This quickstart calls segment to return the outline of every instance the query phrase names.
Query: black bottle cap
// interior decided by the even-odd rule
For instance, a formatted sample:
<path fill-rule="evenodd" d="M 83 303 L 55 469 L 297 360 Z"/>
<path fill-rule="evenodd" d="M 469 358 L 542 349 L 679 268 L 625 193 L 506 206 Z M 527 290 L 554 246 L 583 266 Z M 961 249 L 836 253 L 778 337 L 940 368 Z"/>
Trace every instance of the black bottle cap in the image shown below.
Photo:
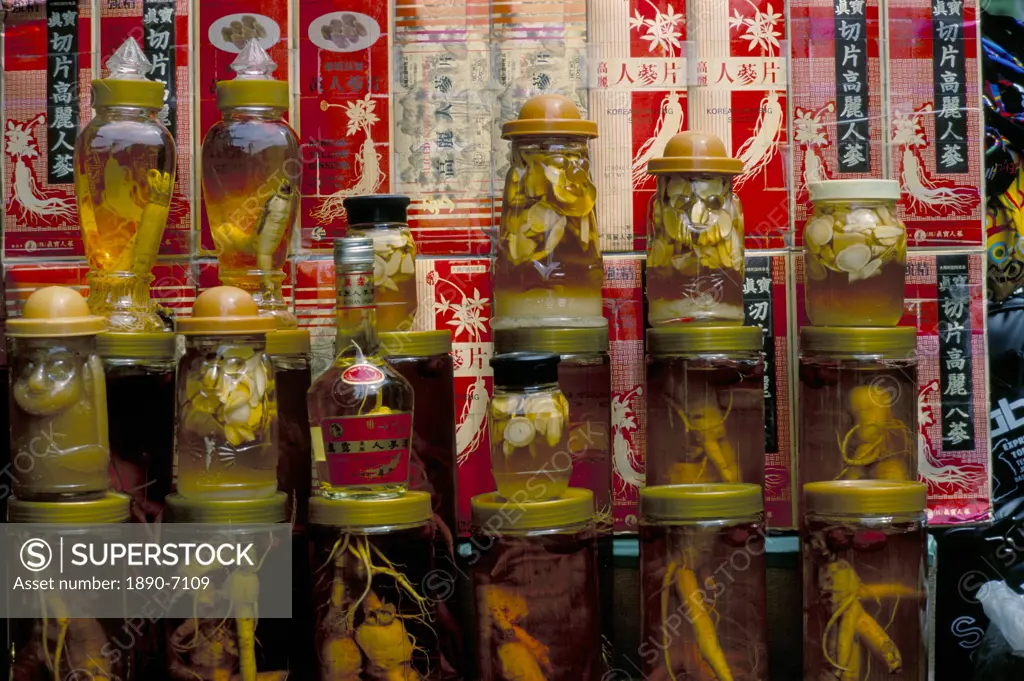
<path fill-rule="evenodd" d="M 343 198 L 343 205 L 347 213 L 349 225 L 375 224 L 386 223 L 407 223 L 407 208 L 410 203 L 410 197 L 399 195 L 368 195 Z"/>
<path fill-rule="evenodd" d="M 558 383 L 558 365 L 560 361 L 560 355 L 553 353 L 517 352 L 494 355 L 490 360 L 490 365 L 493 371 L 495 386 L 506 388 L 520 389 L 545 384 Z"/>

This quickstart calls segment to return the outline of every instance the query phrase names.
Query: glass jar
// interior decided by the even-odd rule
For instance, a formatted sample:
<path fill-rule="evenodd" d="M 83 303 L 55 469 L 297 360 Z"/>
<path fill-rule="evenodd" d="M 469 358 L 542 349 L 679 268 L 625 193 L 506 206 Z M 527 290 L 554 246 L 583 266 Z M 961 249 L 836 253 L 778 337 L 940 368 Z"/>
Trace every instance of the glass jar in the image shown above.
<path fill-rule="evenodd" d="M 308 514 L 308 501 L 311 494 L 311 480 L 312 458 L 306 396 L 311 384 L 311 373 L 309 360 L 310 346 L 310 335 L 308 329 L 275 330 L 266 336 L 266 350 L 274 369 L 274 380 L 278 410 L 278 442 L 277 487 L 288 495 L 288 520 L 300 528 L 305 525 Z"/>
<path fill-rule="evenodd" d="M 764 361 L 762 353 L 762 330 L 757 327 L 722 327 L 674 325 L 649 329 L 647 333 L 647 434 L 646 479 L 649 486 L 690 483 L 751 483 L 763 486 L 765 470 L 764 391 Z"/>
<path fill-rule="evenodd" d="M 896 326 L 903 315 L 907 242 L 906 228 L 896 215 L 896 203 L 900 197 L 899 182 L 892 180 L 873 180 L 855 179 L 817 182 L 808 185 L 814 211 L 804 230 L 804 293 L 806 314 L 814 326 Z"/>
<path fill-rule="evenodd" d="M 24 501 L 42 501 L 103 495 L 108 489 L 110 462 L 105 379 L 101 359 L 96 353 L 96 336 L 106 328 L 106 319 L 91 314 L 84 298 L 69 288 L 54 286 L 36 290 L 26 301 L 22 316 L 7 321 L 8 352 L 10 359 L 10 420 L 11 454 L 14 471 L 14 493 Z"/>
<path fill-rule="evenodd" d="M 277 491 L 278 439 L 278 411 L 273 367 L 265 351 L 267 333 L 274 330 L 274 319 L 260 315 L 255 302 L 249 294 L 235 287 L 222 286 L 207 290 L 196 298 L 191 317 L 177 319 L 177 331 L 186 337 L 185 353 L 178 363 L 176 383 L 176 489 L 183 497 L 209 500 L 270 498 Z"/>
<path fill-rule="evenodd" d="M 596 681 L 602 677 L 599 603 L 592 493 L 588 490 L 568 488 L 560 498 L 521 504 L 503 499 L 494 492 L 472 498 L 472 576 L 475 598 L 478 675 L 479 681 L 502 681 L 508 679 L 543 679 L 547 681 Z"/>
<path fill-rule="evenodd" d="M 640 531 L 641 643 L 639 651 L 644 663 L 645 678 L 768 680 L 767 653 L 765 527 L 761 487 L 749 484 L 651 486 L 640 490 Z"/>
<path fill-rule="evenodd" d="M 52 681 L 56 679 L 119 679 L 123 681 L 146 678 L 136 668 L 136 661 L 143 662 L 154 640 L 146 622 L 129 622 L 122 618 L 62 618 L 57 614 L 68 609 L 66 598 L 73 598 L 75 594 L 64 594 L 60 589 L 27 593 L 28 597 L 45 599 L 46 612 L 54 614 L 47 618 L 8 618 L 9 638 L 7 642 L 12 681 Z M 9 501 L 7 523 L 44 524 L 49 526 L 31 535 L 55 546 L 59 542 L 80 540 L 83 532 L 79 525 L 114 524 L 128 522 L 130 502 L 127 496 L 110 492 L 95 499 L 57 502 L 34 502 L 12 497 Z M 37 579 L 61 579 L 55 563 L 32 576 Z M 133 631 L 135 645 L 125 648 L 116 641 L 125 639 L 125 631 Z M 8 595 L 9 607 L 16 612 L 18 593 Z M 90 531 L 90 538 L 95 540 L 97 527 Z M 115 530 L 109 540 L 116 541 L 118 536 Z M 61 525 L 73 526 L 62 530 Z"/>
<path fill-rule="evenodd" d="M 915 481 L 917 477 L 918 406 L 916 343 L 916 329 L 911 327 L 844 328 L 825 327 L 803 327 L 800 332 L 798 469 L 800 484 L 841 479 L 881 479 L 893 481 Z"/>
<path fill-rule="evenodd" d="M 732 187 L 732 177 L 743 172 L 743 162 L 730 157 L 722 141 L 711 134 L 689 131 L 674 136 L 665 147 L 664 156 L 649 160 L 647 171 L 657 177 L 657 188 L 652 200 L 648 230 L 646 273 L 649 324 L 654 325 L 680 322 L 741 325 L 744 319 L 743 294 L 744 268 L 744 226 L 742 206 Z"/>
<path fill-rule="evenodd" d="M 494 302 L 492 328 L 513 328 L 521 326 L 601 326 L 604 322 L 602 307 L 603 269 L 595 207 L 597 191 L 591 176 L 587 140 L 598 137 L 596 124 L 582 119 L 574 103 L 560 95 L 541 95 L 526 101 L 517 119 L 504 124 L 501 137 L 511 140 L 511 166 L 506 177 L 499 234 L 493 266 Z"/>
<path fill-rule="evenodd" d="M 163 84 L 145 78 L 154 68 L 134 39 L 129 36 L 107 62 L 109 77 L 92 81 L 92 104 L 96 114 L 77 138 L 74 153 L 76 197 L 86 259 L 89 264 L 89 307 L 95 314 L 107 317 L 111 331 L 136 332 L 160 332 L 165 328 L 150 297 L 151 270 L 156 260 L 166 226 L 176 173 L 176 148 L 173 137 L 157 117 L 164 104 L 165 90 Z"/>
<path fill-rule="evenodd" d="M 925 646 L 926 598 L 926 484 L 917 482 L 897 483 L 882 481 L 834 481 L 805 484 L 803 490 L 806 506 L 803 535 L 804 633 L 804 679 L 830 678 L 881 681 L 895 678 L 923 681 L 927 674 L 928 659 Z"/>
<path fill-rule="evenodd" d="M 487 416 L 490 438 L 491 470 L 500 496 L 518 502 L 557 498 L 568 488 L 572 470 L 572 457 L 569 450 L 568 403 L 558 384 L 559 355 L 552 353 L 507 353 L 491 357 L 490 363 L 494 376 L 493 395 L 488 406 Z"/>
<path fill-rule="evenodd" d="M 367 680 L 382 678 L 436 680 L 457 678 L 452 666 L 460 661 L 445 659 L 442 640 L 459 633 L 450 617 L 441 617 L 435 609 L 445 603 L 430 597 L 430 581 L 436 577 L 431 499 L 427 492 L 412 491 L 394 499 L 329 499 L 317 496 L 310 500 L 311 541 L 314 571 L 314 607 L 317 612 L 315 642 L 319 662 L 317 678 Z"/>
<path fill-rule="evenodd" d="M 349 226 L 346 236 L 372 237 L 374 244 L 374 263 L 373 268 L 375 300 L 377 311 L 377 327 L 380 332 L 411 330 L 418 303 L 415 267 L 417 249 L 408 225 L 407 208 L 410 202 L 409 197 L 392 195 L 346 197 L 343 203 L 348 219 Z"/>
<path fill-rule="evenodd" d="M 174 333 L 155 333 L 104 333 L 97 337 L 97 351 L 102 358 L 105 375 L 111 461 L 111 480 L 113 489 L 128 495 L 132 498 L 132 519 L 138 522 L 156 522 L 161 515 L 164 499 L 171 490 L 173 459 L 175 392 L 174 387 L 176 340 Z M 147 408 L 139 410 L 139 401 L 144 396 Z"/>
<path fill-rule="evenodd" d="M 271 75 L 277 66 L 256 40 L 251 39 L 230 66 L 237 74 L 234 80 L 217 81 L 217 104 L 223 116 L 206 134 L 201 151 L 202 185 L 208 221 L 217 252 L 221 283 L 239 287 L 253 295 L 262 314 L 274 317 L 279 329 L 296 328 L 297 322 L 282 295 L 283 271 L 293 227 L 297 217 L 302 168 L 297 137 L 294 131 L 282 118 L 290 105 L 287 80 L 275 80 Z"/>

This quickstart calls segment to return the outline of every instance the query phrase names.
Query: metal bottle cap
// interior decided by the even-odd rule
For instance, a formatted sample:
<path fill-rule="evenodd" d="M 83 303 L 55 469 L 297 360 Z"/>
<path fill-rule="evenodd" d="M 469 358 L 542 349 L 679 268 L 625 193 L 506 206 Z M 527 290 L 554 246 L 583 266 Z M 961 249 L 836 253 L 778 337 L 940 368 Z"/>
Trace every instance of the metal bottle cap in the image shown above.
<path fill-rule="evenodd" d="M 340 267 L 363 266 L 372 268 L 374 261 L 373 239 L 369 237 L 357 237 L 353 236 L 336 239 L 334 245 L 334 259 L 336 268 Z"/>

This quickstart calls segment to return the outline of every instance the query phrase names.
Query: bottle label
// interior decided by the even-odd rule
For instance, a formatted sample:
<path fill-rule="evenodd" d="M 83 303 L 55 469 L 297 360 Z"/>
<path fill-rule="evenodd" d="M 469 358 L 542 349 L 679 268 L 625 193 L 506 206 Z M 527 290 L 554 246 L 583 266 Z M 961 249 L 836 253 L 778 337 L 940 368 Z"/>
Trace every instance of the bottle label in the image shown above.
<path fill-rule="evenodd" d="M 412 428 L 412 412 L 394 412 L 386 414 L 330 418 L 322 420 L 320 429 L 324 456 L 327 465 L 328 483 L 332 486 L 342 486 L 407 483 L 409 478 L 411 432 Z"/>
<path fill-rule="evenodd" d="M 349 272 L 336 275 L 341 277 L 337 289 L 340 293 L 339 306 L 351 309 L 366 308 L 374 306 L 375 302 L 374 285 L 374 276 L 372 272 Z"/>
<path fill-rule="evenodd" d="M 341 375 L 341 380 L 345 383 L 351 385 L 369 385 L 379 383 L 385 379 L 385 375 L 380 369 L 373 365 L 360 363 L 349 367 L 344 370 Z"/>

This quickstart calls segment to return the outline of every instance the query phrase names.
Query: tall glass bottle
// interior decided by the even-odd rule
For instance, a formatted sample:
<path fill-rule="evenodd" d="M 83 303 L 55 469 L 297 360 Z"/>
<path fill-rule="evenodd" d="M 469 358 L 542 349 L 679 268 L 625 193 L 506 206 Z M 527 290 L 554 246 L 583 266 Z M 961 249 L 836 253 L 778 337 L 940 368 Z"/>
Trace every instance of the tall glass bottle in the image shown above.
<path fill-rule="evenodd" d="M 368 237 L 349 237 L 336 240 L 334 252 L 337 296 L 337 356 L 330 368 L 315 381 L 308 392 L 307 402 L 314 459 L 321 495 L 329 498 L 401 496 L 408 489 L 414 392 L 408 381 L 387 364 L 380 353 L 377 332 L 373 269 L 374 260 L 373 239 Z"/>
<path fill-rule="evenodd" d="M 78 138 L 74 150 L 75 188 L 85 252 L 90 267 L 88 304 L 93 313 L 108 318 L 109 331 L 153 332 L 166 330 L 150 298 L 151 271 L 165 230 L 176 169 L 176 150 L 173 138 L 156 117 L 164 104 L 164 86 L 145 77 L 153 68 L 134 39 L 129 37 L 106 63 L 111 75 L 92 82 L 92 103 L 97 113 Z"/>
<path fill-rule="evenodd" d="M 256 300 L 261 315 L 274 317 L 280 330 L 295 328 L 298 324 L 282 295 L 283 270 L 293 224 L 297 214 L 301 167 L 297 135 L 282 118 L 288 107 L 288 86 L 286 80 L 275 80 L 271 75 L 277 66 L 255 39 L 249 41 L 231 65 L 236 74 L 235 79 L 217 82 L 217 101 L 224 118 L 213 125 L 203 141 L 201 156 L 203 193 L 211 232 L 217 248 L 221 283 L 246 290 Z"/>

